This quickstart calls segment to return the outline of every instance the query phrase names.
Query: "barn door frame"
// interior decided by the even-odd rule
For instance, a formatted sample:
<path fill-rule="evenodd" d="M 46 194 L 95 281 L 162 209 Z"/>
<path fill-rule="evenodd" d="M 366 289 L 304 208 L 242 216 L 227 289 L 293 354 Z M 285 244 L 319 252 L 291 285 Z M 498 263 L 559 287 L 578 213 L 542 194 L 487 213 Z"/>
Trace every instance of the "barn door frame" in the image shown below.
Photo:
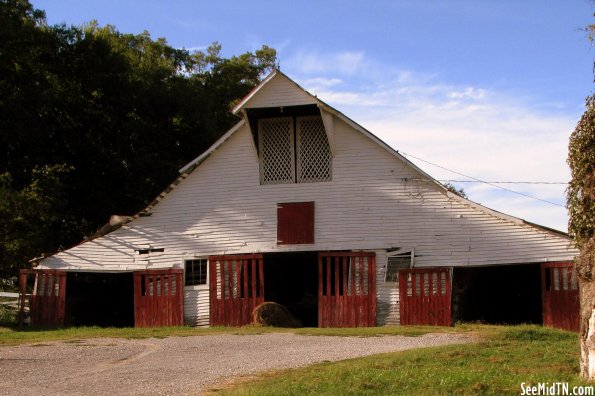
<path fill-rule="evenodd" d="M 399 293 L 399 312 L 401 325 L 426 325 L 449 326 L 452 324 L 451 309 L 452 269 L 448 267 L 436 267 L 432 268 L 402 269 L 398 272 Z"/>
<path fill-rule="evenodd" d="M 370 327 L 376 325 L 376 256 L 374 252 L 318 252 L 319 276 L 318 299 L 318 327 Z"/>
<path fill-rule="evenodd" d="M 29 300 L 30 320 L 31 325 L 52 326 L 65 326 L 66 271 L 46 269 L 40 270 L 21 269 L 19 279 L 20 293 L 19 302 L 20 308 L 19 321 L 22 325 L 24 321 L 25 307 L 27 296 Z M 27 284 L 30 276 L 34 276 L 34 286 L 31 294 L 27 295 Z"/>
<path fill-rule="evenodd" d="M 169 268 L 167 269 L 160 269 L 136 271 L 133 272 L 134 293 L 134 327 L 142 327 L 179 326 L 183 326 L 183 291 L 184 287 L 183 270 L 176 268 Z"/>
<path fill-rule="evenodd" d="M 563 329 L 578 332 L 580 320 L 580 305 L 578 283 L 574 267 L 574 262 L 558 262 L 542 263 L 541 268 L 542 301 L 543 317 L 543 325 L 545 326 Z"/>
<path fill-rule="evenodd" d="M 264 302 L 264 281 L 263 254 L 241 254 L 237 255 L 227 255 L 209 256 L 210 326 L 242 326 L 252 323 L 252 313 L 255 307 Z"/>

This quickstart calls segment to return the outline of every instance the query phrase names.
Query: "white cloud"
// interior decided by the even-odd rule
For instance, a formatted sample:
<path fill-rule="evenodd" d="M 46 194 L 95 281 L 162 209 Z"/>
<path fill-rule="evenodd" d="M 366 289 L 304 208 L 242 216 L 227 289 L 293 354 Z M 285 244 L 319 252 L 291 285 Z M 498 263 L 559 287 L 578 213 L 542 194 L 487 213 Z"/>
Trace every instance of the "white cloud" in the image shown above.
<path fill-rule="evenodd" d="M 542 112 L 523 95 L 504 93 L 489 87 L 451 84 L 440 80 L 437 75 L 421 74 L 408 70 L 394 70 L 365 58 L 363 53 L 354 51 L 326 54 L 300 52 L 295 58 L 304 61 L 289 74 L 296 76 L 303 86 L 365 127 L 396 149 L 482 180 L 493 181 L 524 181 L 567 182 L 570 177 L 566 161 L 568 138 L 576 122 L 573 115 Z M 567 216 L 565 208 L 513 194 L 488 186 L 461 184 L 473 200 L 491 208 L 549 227 L 566 230 Z M 504 187 L 514 190 L 520 190 L 529 195 L 561 204 L 565 202 L 564 185 L 512 184 Z M 415 163 L 437 179 L 459 180 L 463 177 L 410 157 Z"/>
<path fill-rule="evenodd" d="M 302 81 L 302 84 L 308 86 L 310 90 L 315 91 L 339 85 L 344 81 L 338 78 L 322 78 L 314 78 Z"/>
<path fill-rule="evenodd" d="M 315 51 L 299 52 L 293 55 L 287 60 L 286 64 L 291 65 L 298 70 L 300 74 L 327 73 L 331 72 L 337 75 L 352 76 L 360 72 L 365 68 L 363 52 L 347 51 L 332 53 L 322 53 Z"/>

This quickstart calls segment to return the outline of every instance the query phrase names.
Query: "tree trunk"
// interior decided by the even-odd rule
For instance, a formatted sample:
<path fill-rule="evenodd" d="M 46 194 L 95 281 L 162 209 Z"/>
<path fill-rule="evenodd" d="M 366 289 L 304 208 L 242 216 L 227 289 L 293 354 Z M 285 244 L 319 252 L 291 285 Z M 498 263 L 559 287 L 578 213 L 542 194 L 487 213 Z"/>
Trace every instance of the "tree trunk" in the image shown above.
<path fill-rule="evenodd" d="M 595 281 L 579 278 L 580 304 L 581 308 L 580 317 L 580 333 L 581 355 L 581 375 L 586 379 L 595 380 Z"/>

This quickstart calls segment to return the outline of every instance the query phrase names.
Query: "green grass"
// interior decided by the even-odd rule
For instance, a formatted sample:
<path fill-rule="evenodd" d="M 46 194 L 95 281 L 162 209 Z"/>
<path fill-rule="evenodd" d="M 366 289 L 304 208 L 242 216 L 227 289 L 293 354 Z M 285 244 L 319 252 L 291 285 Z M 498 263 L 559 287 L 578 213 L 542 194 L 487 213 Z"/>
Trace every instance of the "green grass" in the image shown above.
<path fill-rule="evenodd" d="M 86 327 L 75 327 L 52 329 L 24 326 L 5 326 L 0 328 L 0 345 L 10 345 L 56 341 L 76 340 L 94 338 L 160 338 L 176 336 L 200 336 L 214 334 L 263 334 L 277 332 L 291 332 L 302 335 L 323 336 L 353 336 L 366 337 L 386 335 L 396 335 L 417 336 L 431 332 L 452 331 L 452 328 L 440 328 L 427 326 L 362 328 L 328 329 L 309 328 L 287 329 L 254 326 L 234 327 L 220 327 L 200 328 L 184 326 L 180 327 L 140 328 L 118 328 Z M 457 331 L 472 331 L 471 327 L 466 329 L 462 327 Z"/>
<path fill-rule="evenodd" d="M 568 382 L 570 386 L 587 385 L 578 378 L 579 347 L 576 333 L 567 332 L 534 326 L 499 327 L 491 326 L 464 326 L 457 331 L 475 331 L 480 336 L 478 343 L 421 349 L 380 355 L 331 363 L 324 363 L 300 369 L 289 370 L 266 374 L 255 380 L 219 390 L 224 395 L 300 395 L 308 394 L 323 395 L 373 395 L 402 394 L 406 395 L 479 394 L 503 395 L 508 394 L 520 394 L 522 383 L 531 384 L 561 382 Z"/>

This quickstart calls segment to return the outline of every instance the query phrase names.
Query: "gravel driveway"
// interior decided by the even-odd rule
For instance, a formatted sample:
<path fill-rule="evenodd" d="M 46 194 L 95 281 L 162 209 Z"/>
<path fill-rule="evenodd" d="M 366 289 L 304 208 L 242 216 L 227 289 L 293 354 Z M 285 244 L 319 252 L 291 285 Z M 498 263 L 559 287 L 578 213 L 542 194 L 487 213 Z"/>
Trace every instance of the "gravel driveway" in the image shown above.
<path fill-rule="evenodd" d="M 135 340 L 115 339 L 95 339 L 15 346 L 0 347 L 0 395 L 126 395 L 199 394 L 203 390 L 229 378 L 248 375 L 263 371 L 304 366 L 323 361 L 331 361 L 400 350 L 457 343 L 470 342 L 471 337 L 454 334 L 429 334 L 418 337 L 388 336 L 363 338 L 356 337 L 301 336 L 289 333 L 276 333 L 261 335 L 217 335 Z"/>

